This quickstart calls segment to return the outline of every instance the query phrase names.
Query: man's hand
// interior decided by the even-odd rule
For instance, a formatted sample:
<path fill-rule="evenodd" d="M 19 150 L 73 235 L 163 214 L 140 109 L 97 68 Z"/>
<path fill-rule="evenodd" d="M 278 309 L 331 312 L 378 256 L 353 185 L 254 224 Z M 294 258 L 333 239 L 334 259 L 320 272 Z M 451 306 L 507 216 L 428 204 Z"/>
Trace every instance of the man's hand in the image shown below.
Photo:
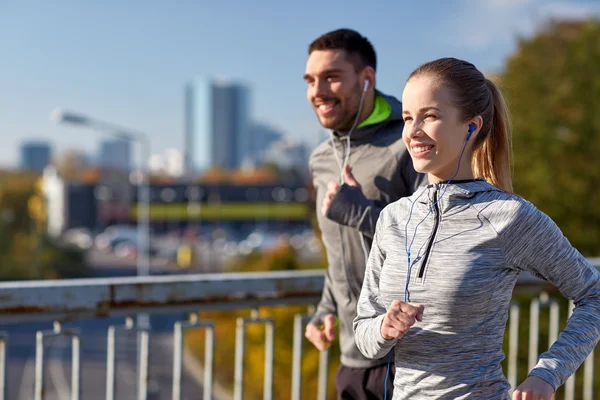
<path fill-rule="evenodd" d="M 381 325 L 380 330 L 383 338 L 387 340 L 394 339 L 401 339 L 415 323 L 417 321 L 422 321 L 424 306 L 417 304 L 405 303 L 398 300 L 394 300 L 386 313 Z"/>
<path fill-rule="evenodd" d="M 334 314 L 328 314 L 323 318 L 324 328 L 322 331 L 317 325 L 311 323 L 307 324 L 305 332 L 305 336 L 319 351 L 323 351 L 327 349 L 335 339 L 336 335 L 336 331 L 335 324 L 336 318 Z"/>
<path fill-rule="evenodd" d="M 326 215 L 332 200 L 341 186 L 333 181 L 328 183 L 328 189 L 324 197 L 321 210 L 322 215 L 325 216 Z M 349 166 L 346 164 L 343 171 L 345 183 L 349 186 L 356 187 L 360 190 L 361 188 L 360 184 L 356 180 L 353 175 Z"/>
<path fill-rule="evenodd" d="M 554 391 L 553 387 L 547 382 L 542 379 L 535 376 L 529 376 L 522 384 L 517 387 L 513 393 L 512 400 L 550 400 Z"/>

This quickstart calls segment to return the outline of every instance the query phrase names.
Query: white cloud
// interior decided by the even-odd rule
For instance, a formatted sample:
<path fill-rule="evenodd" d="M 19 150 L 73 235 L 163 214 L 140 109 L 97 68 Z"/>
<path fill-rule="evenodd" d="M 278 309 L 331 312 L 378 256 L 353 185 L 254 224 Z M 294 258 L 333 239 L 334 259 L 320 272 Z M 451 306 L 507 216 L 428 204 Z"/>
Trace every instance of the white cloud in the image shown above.
<path fill-rule="evenodd" d="M 505 9 L 517 7 L 522 7 L 535 2 L 535 0 L 483 0 L 476 3 L 482 5 L 487 8 L 492 9 Z"/>
<path fill-rule="evenodd" d="M 497 44 L 505 44 L 512 41 L 516 35 L 531 35 L 537 27 L 551 18 L 577 19 L 600 13 L 600 4 L 581 3 L 576 1 L 567 2 L 563 1 L 528 0 L 486 0 L 482 1 L 468 0 L 463 0 L 455 14 L 448 19 L 448 45 L 456 47 L 466 47 L 472 50 L 482 50 Z M 465 21 L 470 21 L 466 25 Z"/>
<path fill-rule="evenodd" d="M 558 17 L 568 19 L 579 19 L 588 17 L 592 15 L 596 15 L 600 14 L 600 5 L 586 4 L 574 2 L 551 2 L 540 7 L 540 15 L 544 18 L 549 18 Z"/>

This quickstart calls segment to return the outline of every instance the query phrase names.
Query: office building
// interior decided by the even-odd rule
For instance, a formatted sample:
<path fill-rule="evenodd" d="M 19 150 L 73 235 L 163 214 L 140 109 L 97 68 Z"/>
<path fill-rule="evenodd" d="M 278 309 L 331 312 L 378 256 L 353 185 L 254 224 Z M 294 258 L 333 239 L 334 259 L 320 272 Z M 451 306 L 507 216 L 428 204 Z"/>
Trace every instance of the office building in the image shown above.
<path fill-rule="evenodd" d="M 239 168 L 247 157 L 251 157 L 252 151 L 249 133 L 249 122 L 250 90 L 245 86 L 235 82 L 196 79 L 188 84 L 185 89 L 185 159 L 186 171 L 190 173 L 204 171 L 209 168 L 216 167 L 231 169 Z"/>
<path fill-rule="evenodd" d="M 254 122 L 251 126 L 249 135 L 251 142 L 253 161 L 257 164 L 261 164 L 265 162 L 265 158 L 268 150 L 272 144 L 282 139 L 284 135 L 279 130 L 267 124 L 258 122 Z"/>
<path fill-rule="evenodd" d="M 38 141 L 34 141 L 30 142 L 26 142 L 21 145 L 21 153 L 20 168 L 26 170 L 31 171 L 42 172 L 46 166 L 50 165 L 51 159 L 51 148 L 50 143 Z"/>
<path fill-rule="evenodd" d="M 300 141 L 284 138 L 275 142 L 271 143 L 270 147 L 265 151 L 264 161 L 278 165 L 282 170 L 296 169 L 304 173 L 307 171 L 310 152 L 306 145 Z"/>
<path fill-rule="evenodd" d="M 105 167 L 119 169 L 127 171 L 131 169 L 131 148 L 132 146 L 130 141 L 123 139 L 112 139 L 108 140 L 105 140 L 101 143 L 99 157 L 99 162 L 100 166 Z"/>

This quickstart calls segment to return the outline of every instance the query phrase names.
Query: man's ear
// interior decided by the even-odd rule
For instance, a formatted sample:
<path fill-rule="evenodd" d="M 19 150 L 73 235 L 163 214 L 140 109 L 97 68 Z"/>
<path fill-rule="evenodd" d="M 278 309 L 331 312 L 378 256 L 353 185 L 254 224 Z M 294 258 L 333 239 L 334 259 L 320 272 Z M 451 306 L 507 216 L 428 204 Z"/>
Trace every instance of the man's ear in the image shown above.
<path fill-rule="evenodd" d="M 363 82 L 363 89 L 365 88 L 364 84 L 365 80 L 369 83 L 368 84 L 367 90 L 372 89 L 375 87 L 376 83 L 376 76 L 375 71 L 372 67 L 368 66 L 366 67 L 365 67 L 361 73 L 361 77 Z"/>

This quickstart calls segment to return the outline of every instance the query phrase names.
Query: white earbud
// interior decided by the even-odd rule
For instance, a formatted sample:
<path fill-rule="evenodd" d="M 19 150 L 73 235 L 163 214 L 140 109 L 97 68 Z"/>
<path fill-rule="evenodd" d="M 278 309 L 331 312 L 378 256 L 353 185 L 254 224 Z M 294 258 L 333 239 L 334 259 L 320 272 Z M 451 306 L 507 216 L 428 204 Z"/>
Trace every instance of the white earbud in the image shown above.
<path fill-rule="evenodd" d="M 363 91 L 366 92 L 369 86 L 369 81 L 365 79 L 364 84 Z"/>

